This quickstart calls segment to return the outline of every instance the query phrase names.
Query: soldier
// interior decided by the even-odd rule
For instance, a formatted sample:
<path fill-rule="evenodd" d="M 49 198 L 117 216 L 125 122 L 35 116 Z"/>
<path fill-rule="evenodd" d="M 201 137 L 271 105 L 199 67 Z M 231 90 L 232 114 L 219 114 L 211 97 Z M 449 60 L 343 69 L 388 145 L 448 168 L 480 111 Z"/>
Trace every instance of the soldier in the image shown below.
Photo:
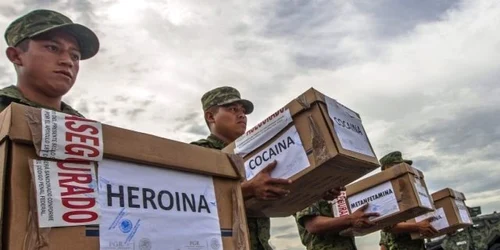
<path fill-rule="evenodd" d="M 77 24 L 67 17 L 55 11 L 40 9 L 28 13 L 12 22 L 5 31 L 5 39 L 7 43 L 6 55 L 13 64 L 17 74 L 17 83 L 0 90 L 0 111 L 4 110 L 11 102 L 18 103 L 34 107 L 49 109 L 83 117 L 80 113 L 62 101 L 62 97 L 73 87 L 78 74 L 80 61 L 93 57 L 99 51 L 99 40 L 93 31 L 83 25 Z"/>
<path fill-rule="evenodd" d="M 245 133 L 247 120 L 246 115 L 251 114 L 254 108 L 252 102 L 241 98 L 239 91 L 231 87 L 224 86 L 211 90 L 203 95 L 201 99 L 206 123 L 210 130 L 210 134 L 207 138 L 190 143 L 199 146 L 220 150 L 227 146 Z M 289 194 L 289 190 L 285 188 L 292 182 L 284 179 L 271 178 L 270 174 L 278 163 L 274 162 L 267 166 L 251 180 L 242 182 L 242 191 L 245 200 L 254 197 L 265 200 L 274 200 Z M 250 245 L 252 250 L 271 250 L 272 248 L 269 243 L 270 235 L 270 218 L 247 218 L 250 237 Z M 333 198 L 339 196 L 335 189 L 325 193 L 325 197 Z"/>
<path fill-rule="evenodd" d="M 339 235 L 340 232 L 348 228 L 363 228 L 372 226 L 375 224 L 368 219 L 371 217 L 380 215 L 377 213 L 366 213 L 365 211 L 369 204 L 367 203 L 351 214 L 338 217 L 334 217 L 332 205 L 324 198 L 301 211 L 297 212 L 294 216 L 295 217 L 302 243 L 309 250 L 357 250 L 354 237 L 348 237 Z"/>
<path fill-rule="evenodd" d="M 412 240 L 410 234 L 413 233 L 419 233 L 426 237 L 431 237 L 439 232 L 430 224 L 431 218 L 417 223 L 402 222 L 381 231 L 381 239 L 379 245 L 381 246 L 381 250 L 425 250 L 425 241 L 421 239 Z M 386 155 L 380 159 L 381 167 L 382 171 L 401 163 L 405 163 L 412 165 L 412 160 L 404 160 L 401 152 L 395 151 Z"/>

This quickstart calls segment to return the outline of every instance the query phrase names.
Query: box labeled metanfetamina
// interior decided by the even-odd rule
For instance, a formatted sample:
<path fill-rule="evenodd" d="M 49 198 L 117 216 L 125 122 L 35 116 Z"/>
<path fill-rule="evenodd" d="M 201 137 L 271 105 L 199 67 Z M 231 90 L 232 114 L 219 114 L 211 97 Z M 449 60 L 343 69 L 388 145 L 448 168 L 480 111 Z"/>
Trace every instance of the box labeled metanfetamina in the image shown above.
<path fill-rule="evenodd" d="M 384 228 L 416 217 L 427 213 L 434 210 L 434 205 L 428 192 L 423 173 L 419 170 L 405 163 L 401 163 L 374 175 L 349 185 L 346 187 L 347 197 L 347 202 L 350 213 L 352 213 L 366 204 L 369 204 L 365 211 L 379 213 L 380 217 L 373 217 L 369 219 L 377 224 L 373 227 L 361 229 L 350 228 L 341 232 L 341 235 L 350 236 L 362 236 L 380 230 Z"/>

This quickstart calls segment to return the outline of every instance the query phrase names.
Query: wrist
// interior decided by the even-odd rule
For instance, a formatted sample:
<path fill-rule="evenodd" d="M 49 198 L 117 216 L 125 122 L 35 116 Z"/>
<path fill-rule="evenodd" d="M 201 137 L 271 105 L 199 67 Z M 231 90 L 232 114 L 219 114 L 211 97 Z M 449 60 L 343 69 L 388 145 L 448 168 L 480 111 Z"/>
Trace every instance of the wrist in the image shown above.
<path fill-rule="evenodd" d="M 246 181 L 241 184 L 241 185 L 243 196 L 245 200 L 248 199 L 253 198 L 255 195 L 254 185 L 252 181 Z"/>
<path fill-rule="evenodd" d="M 352 214 L 349 214 L 347 217 L 349 227 L 353 227 L 354 226 L 354 222 L 355 220 Z"/>

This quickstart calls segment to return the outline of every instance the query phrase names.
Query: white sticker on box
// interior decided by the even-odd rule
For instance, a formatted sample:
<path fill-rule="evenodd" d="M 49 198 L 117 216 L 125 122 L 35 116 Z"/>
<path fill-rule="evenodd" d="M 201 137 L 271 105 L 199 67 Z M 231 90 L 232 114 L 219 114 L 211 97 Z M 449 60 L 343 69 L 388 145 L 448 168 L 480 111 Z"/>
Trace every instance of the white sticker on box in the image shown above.
<path fill-rule="evenodd" d="M 348 150 L 369 156 L 375 157 L 374 153 L 371 147 L 361 120 L 357 115 L 335 100 L 326 96 L 325 97 L 325 101 L 327 105 L 328 113 L 333 122 L 334 129 L 340 141 L 341 147 Z"/>
<path fill-rule="evenodd" d="M 42 129 L 42 138 L 39 156 L 41 157 L 62 160 L 77 160 L 100 161 L 103 157 L 103 146 L 102 127 L 101 123 L 83 118 L 51 110 L 41 109 Z"/>
<path fill-rule="evenodd" d="M 348 197 L 348 202 L 351 212 L 354 212 L 361 207 L 367 203 L 369 204 L 365 211 L 366 212 L 370 212 L 379 213 L 379 217 L 384 217 L 399 212 L 399 207 L 391 181 L 389 181 L 354 195 Z M 377 219 L 377 217 L 373 217 L 369 219 L 372 220 Z"/>
<path fill-rule="evenodd" d="M 471 224 L 472 222 L 471 218 L 470 217 L 466 206 L 463 200 L 454 199 L 459 212 L 460 218 L 460 219 L 463 223 L 467 223 Z"/>
<path fill-rule="evenodd" d="M 104 159 L 99 165 L 99 197 L 101 213 L 101 221 L 99 225 L 100 239 L 100 250 L 149 249 L 206 250 L 222 250 L 222 238 L 213 178 L 208 176 L 130 163 Z"/>
<path fill-rule="evenodd" d="M 335 199 L 331 201 L 333 214 L 335 218 L 349 215 L 349 212 L 346 201 L 346 191 L 341 191 L 339 196 Z"/>
<path fill-rule="evenodd" d="M 235 140 L 235 146 L 234 153 L 239 155 L 243 157 L 250 153 L 263 144 L 268 141 L 275 136 L 281 131 L 289 124 L 293 121 L 289 109 L 282 108 L 249 130 L 243 135 Z"/>
<path fill-rule="evenodd" d="M 308 159 L 297 130 L 295 126 L 291 126 L 288 130 L 266 147 L 250 158 L 245 161 L 246 180 L 249 180 L 256 176 L 262 169 L 275 160 L 277 161 L 277 165 L 271 173 L 271 177 L 276 178 L 282 178 L 286 179 L 291 177 L 306 168 L 310 166 Z"/>
<path fill-rule="evenodd" d="M 438 208 L 436 210 L 417 217 L 415 219 L 416 222 L 420 222 L 426 219 L 431 218 L 431 225 L 438 231 L 449 227 L 449 223 L 443 208 Z"/>
<path fill-rule="evenodd" d="M 417 196 L 422 206 L 432 209 L 434 209 L 433 204 L 433 202 L 431 202 L 430 196 L 428 193 L 426 188 L 422 185 L 418 179 L 414 182 L 416 189 L 418 195 Z"/>
<path fill-rule="evenodd" d="M 40 228 L 55 227 L 62 227 L 86 225 L 97 224 L 99 219 L 97 199 L 97 184 L 95 168 L 95 163 L 89 162 L 70 163 L 66 162 L 59 162 L 43 160 L 33 160 L 33 170 L 37 203 L 38 220 Z"/>

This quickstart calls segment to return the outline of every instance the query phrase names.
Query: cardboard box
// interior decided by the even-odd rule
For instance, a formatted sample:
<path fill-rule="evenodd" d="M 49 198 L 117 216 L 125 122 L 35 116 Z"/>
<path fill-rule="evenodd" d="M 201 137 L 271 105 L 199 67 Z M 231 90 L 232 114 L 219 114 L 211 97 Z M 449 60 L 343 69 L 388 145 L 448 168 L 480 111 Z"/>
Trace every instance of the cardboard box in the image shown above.
<path fill-rule="evenodd" d="M 369 141 L 358 114 L 312 88 L 296 98 L 248 131 L 234 142 L 226 147 L 223 151 L 238 154 L 244 158 L 247 181 L 251 179 L 273 160 L 277 160 L 278 164 L 271 174 L 272 177 L 289 179 L 293 181 L 290 188 L 291 194 L 281 199 L 274 201 L 264 201 L 253 198 L 246 201 L 247 215 L 253 217 L 282 217 L 289 216 L 319 200 L 326 191 L 339 186 L 344 186 L 379 167 L 379 163 Z"/>
<path fill-rule="evenodd" d="M 0 192 L 2 231 L 2 243 L 3 249 L 49 249 L 54 250 L 77 249 L 99 249 L 99 225 L 94 225 L 48 228 L 39 228 L 37 221 L 36 201 L 33 197 L 33 182 L 29 167 L 29 159 L 41 159 L 37 155 L 33 145 L 33 137 L 28 124 L 27 117 L 28 113 L 34 114 L 40 110 L 17 104 L 12 104 L 0 114 L 0 158 L 1 164 L 0 173 L 1 179 Z M 232 160 L 232 156 L 221 152 L 119 128 L 102 124 L 102 130 L 104 141 L 104 159 L 115 160 L 152 166 L 156 169 L 162 168 L 186 173 L 199 174 L 205 176 L 212 176 L 217 204 L 223 249 L 249 249 L 247 225 L 240 185 L 242 177 L 241 167 L 237 161 Z M 186 230 L 197 225 L 186 225 Z M 140 170 L 136 173 L 140 178 Z M 164 183 L 167 188 L 169 183 Z"/>
<path fill-rule="evenodd" d="M 377 224 L 373 227 L 362 229 L 349 228 L 341 232 L 341 235 L 348 236 L 362 236 L 380 230 L 384 228 L 416 217 L 434 210 L 434 206 L 426 186 L 422 172 L 405 163 L 401 163 L 365 179 L 361 180 L 346 187 L 348 208 L 351 214 L 367 203 L 369 204 L 365 212 L 377 212 L 381 216 L 369 219 Z"/>
<path fill-rule="evenodd" d="M 433 217 L 431 224 L 433 225 L 435 229 L 439 231 L 439 234 L 434 237 L 436 237 L 455 232 L 456 230 L 473 225 L 473 223 L 468 210 L 464 202 L 466 199 L 464 194 L 449 188 L 445 188 L 432 194 L 436 210 L 415 218 L 410 221 L 415 222 L 419 222 L 430 217 Z M 420 239 L 425 237 L 417 233 L 411 234 L 412 239 Z"/>

